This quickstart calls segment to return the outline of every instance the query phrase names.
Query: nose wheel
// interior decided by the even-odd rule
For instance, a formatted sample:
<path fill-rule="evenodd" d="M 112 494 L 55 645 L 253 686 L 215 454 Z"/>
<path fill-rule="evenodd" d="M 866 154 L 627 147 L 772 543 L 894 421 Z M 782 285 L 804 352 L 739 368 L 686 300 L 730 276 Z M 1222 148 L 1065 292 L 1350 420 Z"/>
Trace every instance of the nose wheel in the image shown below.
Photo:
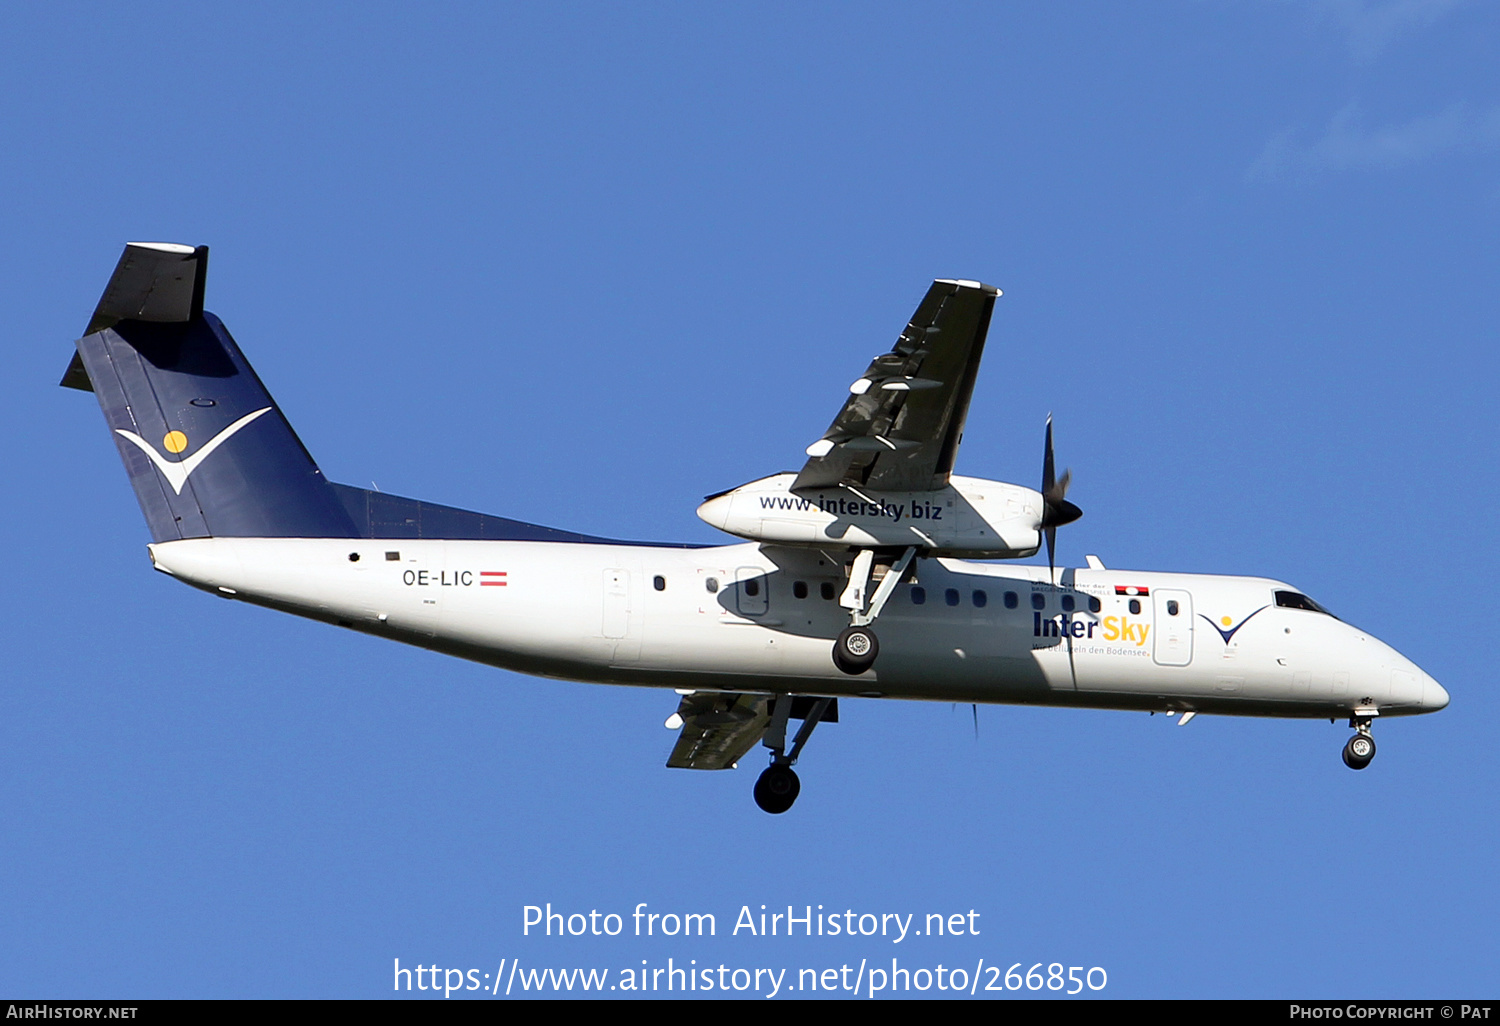
<path fill-rule="evenodd" d="M 1351 769 L 1359 770 L 1368 766 L 1375 756 L 1376 748 L 1373 738 L 1366 734 L 1357 734 L 1348 740 L 1344 747 L 1342 755 L 1344 763 Z"/>
<path fill-rule="evenodd" d="M 1350 725 L 1356 729 L 1355 735 L 1351 737 L 1344 747 L 1342 754 L 1343 761 L 1350 769 L 1359 770 L 1366 768 L 1376 755 L 1376 746 L 1370 731 L 1370 717 L 1355 716 L 1351 718 Z"/>

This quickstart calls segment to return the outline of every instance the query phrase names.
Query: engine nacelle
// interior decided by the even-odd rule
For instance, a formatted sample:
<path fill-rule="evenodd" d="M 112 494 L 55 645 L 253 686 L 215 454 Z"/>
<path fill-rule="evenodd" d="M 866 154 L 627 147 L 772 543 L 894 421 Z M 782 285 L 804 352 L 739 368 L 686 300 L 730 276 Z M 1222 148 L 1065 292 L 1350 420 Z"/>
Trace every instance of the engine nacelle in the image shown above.
<path fill-rule="evenodd" d="M 929 554 L 973 558 L 1013 558 L 1033 555 L 1041 545 L 1040 523 L 1043 507 L 1040 492 L 1012 484 L 954 475 L 944 489 L 919 492 L 881 492 L 848 486 L 790 492 L 796 474 L 783 472 L 708 498 L 696 512 L 708 524 L 742 538 L 769 543 L 826 547 L 919 547 Z"/>

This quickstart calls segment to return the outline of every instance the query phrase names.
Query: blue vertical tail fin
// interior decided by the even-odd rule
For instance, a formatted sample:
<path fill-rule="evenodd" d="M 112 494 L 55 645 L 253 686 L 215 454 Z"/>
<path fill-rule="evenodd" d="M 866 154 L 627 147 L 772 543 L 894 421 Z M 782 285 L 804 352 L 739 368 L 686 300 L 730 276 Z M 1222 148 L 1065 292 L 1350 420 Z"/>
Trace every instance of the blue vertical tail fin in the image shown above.
<path fill-rule="evenodd" d="M 219 319 L 203 309 L 208 250 L 166 243 L 128 244 L 60 384 L 95 392 L 155 542 L 200 537 L 357 537 L 358 532 L 351 517 Z"/>

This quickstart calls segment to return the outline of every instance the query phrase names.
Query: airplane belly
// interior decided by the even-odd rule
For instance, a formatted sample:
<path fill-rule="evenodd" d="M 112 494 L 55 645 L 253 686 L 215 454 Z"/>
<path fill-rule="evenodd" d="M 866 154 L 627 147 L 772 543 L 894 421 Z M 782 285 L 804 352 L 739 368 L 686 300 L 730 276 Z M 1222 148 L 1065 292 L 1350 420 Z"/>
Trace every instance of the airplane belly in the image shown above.
<path fill-rule="evenodd" d="M 473 575 L 468 586 L 455 593 L 444 617 L 441 632 L 442 647 L 458 647 L 465 655 L 498 665 L 554 676 L 609 679 L 607 668 L 618 663 L 633 663 L 639 652 L 642 630 L 639 563 L 618 558 L 618 551 L 563 551 L 557 546 L 540 547 L 479 542 L 450 543 L 449 563 L 461 562 Z"/>
<path fill-rule="evenodd" d="M 962 617 L 925 614 L 902 611 L 884 616 L 876 627 L 882 646 L 871 689 L 886 695 L 940 700 L 1045 702 L 1061 685 L 1047 678 L 1030 658 L 1019 634 L 993 613 L 965 612 Z"/>
<path fill-rule="evenodd" d="M 1187 667 L 1163 667 L 1153 661 L 1149 650 L 1117 645 L 1066 642 L 1054 646 L 1033 648 L 1031 655 L 1040 669 L 1056 686 L 1078 692 L 1095 692 L 1179 696 L 1199 693 L 1203 686 L 1200 674 Z"/>
<path fill-rule="evenodd" d="M 784 671 L 786 650 L 791 639 L 751 622 L 722 621 L 716 619 L 700 623 L 689 620 L 670 623 L 651 622 L 638 661 L 639 668 L 674 673 L 693 672 L 776 676 Z"/>

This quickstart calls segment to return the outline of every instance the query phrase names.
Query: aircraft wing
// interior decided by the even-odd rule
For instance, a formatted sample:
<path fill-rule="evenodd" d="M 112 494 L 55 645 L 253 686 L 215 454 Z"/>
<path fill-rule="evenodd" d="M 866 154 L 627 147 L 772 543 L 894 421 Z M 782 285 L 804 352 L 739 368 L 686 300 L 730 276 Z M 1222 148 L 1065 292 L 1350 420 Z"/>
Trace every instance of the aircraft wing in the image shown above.
<path fill-rule="evenodd" d="M 759 741 L 769 722 L 772 696 L 699 691 L 682 697 L 677 712 L 682 721 L 679 737 L 666 764 L 670 768 L 713 770 L 730 768 Z"/>
<path fill-rule="evenodd" d="M 793 492 L 848 484 L 883 491 L 927 491 L 947 485 L 961 437 L 995 299 L 1001 294 L 999 289 L 973 281 L 936 280 L 889 353 L 876 357 L 861 377 L 850 387 L 850 396 L 822 439 L 808 448 L 809 458 L 793 485 Z"/>

